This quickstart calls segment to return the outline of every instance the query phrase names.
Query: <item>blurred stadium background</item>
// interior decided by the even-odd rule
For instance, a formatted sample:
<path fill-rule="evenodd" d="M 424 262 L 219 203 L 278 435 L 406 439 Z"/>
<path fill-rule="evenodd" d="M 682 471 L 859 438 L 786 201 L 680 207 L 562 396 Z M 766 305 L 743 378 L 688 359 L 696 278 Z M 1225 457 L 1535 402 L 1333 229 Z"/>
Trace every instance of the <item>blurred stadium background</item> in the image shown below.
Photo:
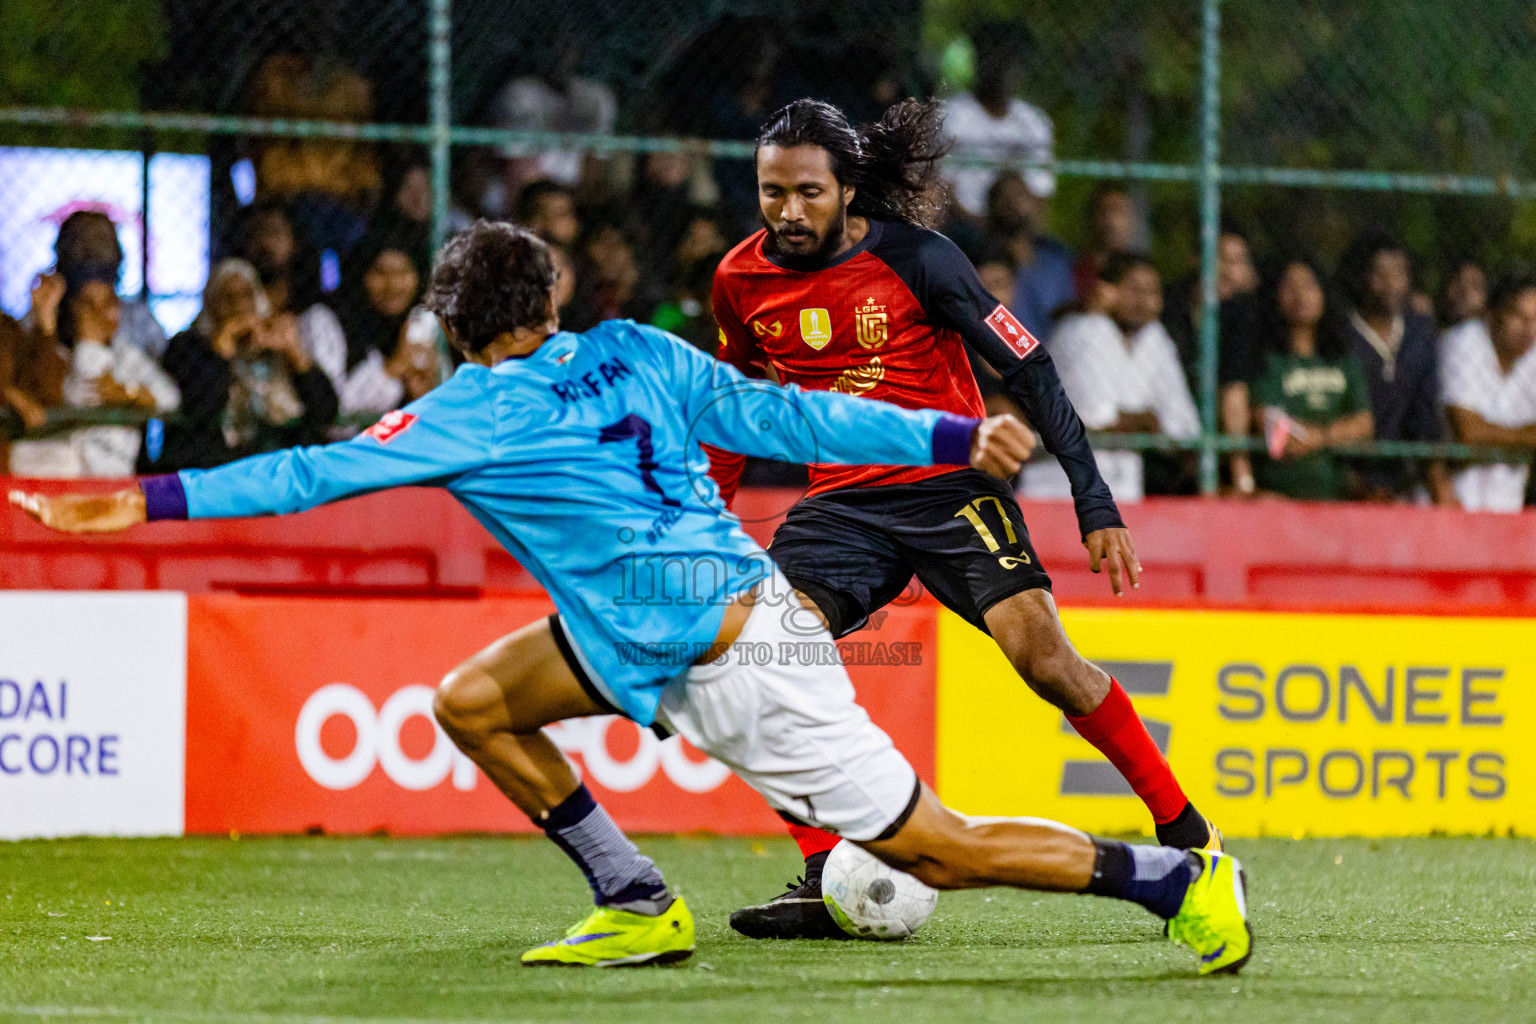
<path fill-rule="evenodd" d="M 1083 653 L 1117 669 L 1198 804 L 1233 837 L 1527 835 L 1536 830 L 1536 517 L 1525 508 L 1536 435 L 1536 324 L 1487 314 L 1490 287 L 1529 271 L 1536 248 L 1535 12 L 1528 2 L 1188 0 L 641 0 L 621 4 L 557 0 L 10 0 L 0 7 L 0 311 L 0 439 L 9 438 L 12 476 L 91 477 L 214 463 L 262 446 L 346 436 L 441 379 L 450 355 L 410 313 L 433 245 L 477 216 L 522 218 L 561 246 L 573 286 L 566 323 L 634 315 L 713 347 L 707 283 L 721 254 L 756 226 L 751 136 L 779 104 L 812 94 L 867 120 L 907 94 L 961 104 L 987 89 L 1028 104 L 947 162 L 958 187 L 943 224 L 1057 353 L 1054 296 L 1108 312 L 1126 338 L 1160 322 L 1174 384 L 1106 379 L 1144 365 L 1082 366 L 1084 377 L 1156 407 L 1158 431 L 1095 430 L 1095 447 L 1141 459 L 1125 511 L 1147 571 L 1142 591 L 1119 603 L 1086 567 L 1069 504 L 1022 493 L 1032 535 Z M 517 831 L 529 828 L 432 726 L 429 687 L 463 654 L 550 608 L 527 575 L 443 494 L 372 495 L 286 522 L 172 524 L 99 540 L 51 536 L 9 508 L 0 518 L 0 733 L 0 836 Z M 1054 712 L 1028 695 L 986 640 L 914 590 L 858 640 L 852 671 L 864 702 L 949 802 L 971 812 L 1045 814 L 1103 831 L 1145 831 L 1141 807 Z M 556 731 L 622 825 L 644 831 L 776 834 L 776 818 L 716 765 L 625 724 L 600 719 Z M 1334 417 L 1369 407 L 1374 429 L 1317 457 L 1307 480 L 1267 456 L 1278 424 L 1298 419 L 1274 280 L 1299 260 L 1315 270 L 1350 358 L 1380 364 Z M 210 276 L 260 289 L 323 373 L 285 420 L 254 424 L 226 404 L 231 381 L 192 357 L 231 317 L 203 307 Z M 111 392 L 69 386 L 84 370 L 38 322 L 87 323 L 83 282 L 114 282 L 118 338 L 148 354 Z M 1311 901 L 1352 947 L 1399 940 L 1348 928 L 1406 905 L 1444 909 L 1457 893 L 1392 889 L 1385 903 Z M 1112 249 L 1148 254 L 1162 311 L 1125 313 L 1094 283 Z M 736 510 L 764 542 L 799 491 L 794 470 L 761 465 Z M 746 845 L 711 851 L 721 909 L 761 885 Z M 1253 854 L 1298 885 L 1333 856 L 1254 843 Z M 1487 877 L 1528 905 L 1529 851 L 1502 847 Z M 1392 847 L 1395 878 L 1420 878 L 1431 847 Z M 1302 977 L 1308 930 L 1272 914 Z M 1519 973 L 1463 994 L 1528 995 L 1528 959 Z M 1408 265 L 1406 289 L 1385 297 L 1372 281 L 1395 259 Z M 19 867 L 21 895 L 78 884 Z M 116 853 L 83 847 L 81 871 L 104 871 Z M 1530 915 L 1492 930 L 1529 942 Z M 1018 750 L 1035 751 L 1040 769 L 1019 777 Z M 1414 968 L 1444 973 L 1454 954 Z M 1322 999 L 1319 1020 L 1347 1017 Z"/>

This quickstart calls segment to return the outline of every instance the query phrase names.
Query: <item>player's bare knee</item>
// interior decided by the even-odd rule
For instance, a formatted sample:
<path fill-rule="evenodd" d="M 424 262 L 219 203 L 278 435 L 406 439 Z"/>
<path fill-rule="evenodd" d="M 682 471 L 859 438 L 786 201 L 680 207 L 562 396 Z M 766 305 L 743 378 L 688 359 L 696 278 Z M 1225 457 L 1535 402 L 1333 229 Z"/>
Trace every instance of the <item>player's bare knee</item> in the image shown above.
<path fill-rule="evenodd" d="M 471 740 L 478 731 L 476 727 L 477 713 L 481 702 L 476 694 L 482 673 L 470 664 L 466 663 L 455 668 L 441 681 L 433 696 L 433 713 L 438 723 L 451 738 L 460 743 Z"/>

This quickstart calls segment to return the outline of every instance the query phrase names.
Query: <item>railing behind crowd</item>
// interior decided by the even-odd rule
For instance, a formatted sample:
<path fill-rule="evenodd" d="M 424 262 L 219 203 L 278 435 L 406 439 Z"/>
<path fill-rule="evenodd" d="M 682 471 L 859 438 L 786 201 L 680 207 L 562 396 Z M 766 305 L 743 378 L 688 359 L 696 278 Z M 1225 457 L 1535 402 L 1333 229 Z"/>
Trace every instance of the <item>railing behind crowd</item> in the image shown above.
<path fill-rule="evenodd" d="M 992 292 L 1048 344 L 1119 493 L 1275 492 L 1298 497 L 1407 497 L 1497 508 L 1523 505 L 1536 438 L 1536 288 L 1520 281 L 1532 233 L 1536 135 L 1514 98 L 1530 94 L 1533 24 L 1516 0 L 1452 9 L 1434 0 L 1363 0 L 1340 9 L 1237 0 L 1083 4 L 1027 0 L 1002 18 L 980 0 L 592 4 L 526 0 L 515 19 L 489 0 L 262 0 L 247 4 L 141 0 L 60 5 L 16 0 L 36 16 L 18 20 L 0 96 L 0 308 L 20 322 L 0 350 L 0 432 L 13 438 L 12 472 L 59 459 L 66 440 L 108 425 L 140 433 L 137 464 L 205 464 L 263 445 L 340 436 L 431 387 L 453 362 L 433 324 L 412 315 L 436 243 L 479 216 L 518 218 L 558 246 L 570 326 L 633 315 L 712 348 L 709 279 L 723 251 L 757 226 L 751 135 L 780 103 L 803 94 L 831 100 L 865 122 L 905 95 L 944 97 L 957 148 L 942 167 L 949 185 L 940 227 L 961 245 Z M 149 357 L 138 378 L 99 387 L 82 363 L 108 325 Z M 1055 486 L 1044 465 L 1027 467 L 1020 489 L 1044 494 Z M 115 285 L 122 308 L 104 312 L 92 303 L 102 284 Z M 1006 409 L 1007 394 L 979 368 L 990 403 Z M 79 214 L 103 214 L 116 229 L 101 238 Z M 63 356 L 38 347 L 54 334 L 75 347 Z"/>

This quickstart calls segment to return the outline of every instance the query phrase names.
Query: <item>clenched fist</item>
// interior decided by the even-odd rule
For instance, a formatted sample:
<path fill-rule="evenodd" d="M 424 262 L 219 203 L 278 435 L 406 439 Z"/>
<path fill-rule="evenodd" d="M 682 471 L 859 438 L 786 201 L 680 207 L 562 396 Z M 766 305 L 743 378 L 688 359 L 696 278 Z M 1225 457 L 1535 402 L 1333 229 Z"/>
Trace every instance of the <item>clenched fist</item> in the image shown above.
<path fill-rule="evenodd" d="M 1012 414 L 988 417 L 979 424 L 972 438 L 970 464 L 974 468 L 999 478 L 1012 477 L 1033 452 L 1037 438 L 1028 427 Z"/>

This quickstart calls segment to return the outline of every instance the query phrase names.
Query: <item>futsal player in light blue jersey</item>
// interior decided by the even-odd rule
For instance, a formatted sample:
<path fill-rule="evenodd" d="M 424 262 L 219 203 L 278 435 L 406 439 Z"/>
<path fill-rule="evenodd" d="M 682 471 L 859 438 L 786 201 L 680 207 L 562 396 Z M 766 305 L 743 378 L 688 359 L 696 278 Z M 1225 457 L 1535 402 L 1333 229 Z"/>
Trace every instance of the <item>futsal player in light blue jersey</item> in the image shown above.
<path fill-rule="evenodd" d="M 694 949 L 694 921 L 653 864 L 614 825 L 540 728 L 566 718 L 614 712 L 679 735 L 731 768 L 779 810 L 858 843 L 883 860 L 941 889 L 1000 885 L 1111 896 L 1138 902 L 1169 922 L 1169 936 L 1201 954 L 1200 973 L 1238 970 L 1250 952 L 1241 867 L 1228 855 L 1107 841 L 1038 818 L 969 820 L 944 808 L 856 701 L 844 667 L 816 659 L 745 656 L 833 643 L 764 553 L 720 507 L 700 442 L 794 462 L 969 465 L 1002 477 L 1017 471 L 1033 440 L 1011 416 L 980 421 L 750 380 L 667 333 L 625 321 L 608 322 L 580 335 L 557 331 L 554 269 L 545 245 L 522 228 L 482 222 L 444 247 L 426 301 L 469 362 L 442 386 L 346 443 L 273 452 L 214 469 L 143 478 L 136 487 L 107 496 L 12 494 L 11 500 L 47 526 L 75 532 L 118 531 L 148 520 L 293 513 L 350 496 L 405 485 L 443 486 L 547 588 L 559 612 L 507 636 L 450 671 L 436 695 L 436 717 L 451 738 L 584 872 L 598 906 L 565 936 L 524 953 L 523 963 L 611 966 L 679 961 Z"/>

